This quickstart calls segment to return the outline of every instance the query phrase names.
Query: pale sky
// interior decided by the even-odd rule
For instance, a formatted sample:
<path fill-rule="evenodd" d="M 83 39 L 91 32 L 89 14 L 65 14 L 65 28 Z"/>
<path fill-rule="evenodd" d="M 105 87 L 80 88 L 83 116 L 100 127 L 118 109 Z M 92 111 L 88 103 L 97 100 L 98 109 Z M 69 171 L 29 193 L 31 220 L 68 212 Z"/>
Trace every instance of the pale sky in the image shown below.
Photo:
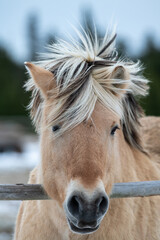
<path fill-rule="evenodd" d="M 61 36 L 65 38 L 65 34 L 68 33 L 72 35 L 73 31 L 70 23 L 76 26 L 79 20 L 80 22 L 81 10 L 85 8 L 91 8 L 94 15 L 95 20 L 102 29 L 105 29 L 109 23 L 117 24 L 117 34 L 124 39 L 133 53 L 138 51 L 143 48 L 144 40 L 148 34 L 152 34 L 156 40 L 156 44 L 160 46 L 160 0 L 133 0 L 135 1 L 124 0 L 57 0 L 0 0 L 0 44 L 7 47 L 8 50 L 14 58 L 21 62 L 26 61 L 28 51 L 27 34 L 27 19 L 30 14 L 35 13 L 38 15 L 40 33 L 42 37 L 46 35 L 46 33 L 53 33 L 55 29 Z"/>

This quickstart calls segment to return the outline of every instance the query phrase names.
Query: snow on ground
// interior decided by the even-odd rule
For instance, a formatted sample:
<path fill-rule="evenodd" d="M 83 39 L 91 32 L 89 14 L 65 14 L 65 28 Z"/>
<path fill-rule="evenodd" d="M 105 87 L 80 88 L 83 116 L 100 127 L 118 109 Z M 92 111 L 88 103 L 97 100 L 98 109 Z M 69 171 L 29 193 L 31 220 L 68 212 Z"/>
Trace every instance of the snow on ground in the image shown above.
<path fill-rule="evenodd" d="M 24 153 L 9 152 L 1 153 L 0 156 L 0 171 L 4 170 L 9 171 L 15 171 L 16 168 L 32 168 L 38 163 L 39 159 L 39 143 L 37 142 L 28 142 L 24 145 L 23 152 Z"/>
<path fill-rule="evenodd" d="M 11 183 L 9 184 L 20 183 L 27 183 L 28 176 L 30 171 L 34 168 L 39 161 L 40 158 L 39 153 L 39 144 L 37 138 L 32 138 L 28 141 L 24 141 L 23 148 L 23 152 L 21 153 L 9 152 L 1 153 L 0 156 L 0 184 Z M 15 222 L 16 217 L 20 203 L 22 201 L 0 201 L 0 240 L 11 240 L 13 237 L 13 233 Z"/>

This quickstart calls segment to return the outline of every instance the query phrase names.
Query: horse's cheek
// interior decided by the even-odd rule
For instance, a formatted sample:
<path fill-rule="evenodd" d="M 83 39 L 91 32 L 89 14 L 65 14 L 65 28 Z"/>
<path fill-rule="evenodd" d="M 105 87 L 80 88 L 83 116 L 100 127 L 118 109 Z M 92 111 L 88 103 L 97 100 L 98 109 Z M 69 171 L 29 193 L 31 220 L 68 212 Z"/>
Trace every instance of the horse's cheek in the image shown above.
<path fill-rule="evenodd" d="M 44 188 L 47 193 L 51 199 L 55 200 L 60 204 L 58 205 L 62 206 L 65 199 L 65 191 L 66 185 L 65 187 L 65 182 L 62 183 L 62 179 L 60 177 L 59 173 L 55 171 L 49 170 L 46 176 L 45 174 L 43 177 L 43 182 Z"/>

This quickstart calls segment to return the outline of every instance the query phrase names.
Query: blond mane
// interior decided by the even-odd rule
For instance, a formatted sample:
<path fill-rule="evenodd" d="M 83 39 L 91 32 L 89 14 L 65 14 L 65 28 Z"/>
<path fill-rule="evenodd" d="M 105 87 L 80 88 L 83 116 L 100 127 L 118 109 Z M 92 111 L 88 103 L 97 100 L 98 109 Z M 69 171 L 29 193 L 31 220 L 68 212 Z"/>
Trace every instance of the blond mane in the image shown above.
<path fill-rule="evenodd" d="M 85 120 L 90 118 L 95 106 L 96 102 L 99 101 L 105 106 L 110 109 L 120 117 L 123 130 L 126 141 L 132 146 L 142 150 L 138 130 L 139 122 L 138 120 L 143 114 L 140 107 L 133 96 L 144 96 L 147 94 L 148 86 L 147 87 L 148 80 L 141 75 L 142 68 L 140 62 L 135 63 L 127 59 L 127 60 L 119 58 L 115 46 L 116 33 L 109 34 L 108 30 L 102 41 L 98 39 L 96 31 L 94 37 L 84 31 L 80 32 L 76 30 L 77 34 L 79 37 L 79 41 L 73 40 L 73 38 L 71 43 L 61 40 L 49 46 L 49 53 L 44 54 L 43 59 L 37 63 L 37 64 L 53 73 L 56 81 L 57 89 L 54 89 L 49 92 L 50 97 L 54 97 L 57 102 L 56 106 L 50 113 L 48 117 L 50 125 L 60 125 L 61 129 L 57 133 L 57 137 L 66 131 L 71 129 Z M 37 129 L 41 128 L 41 122 L 44 100 L 39 90 L 35 85 L 33 79 L 29 79 L 25 85 L 27 90 L 32 92 L 32 99 L 29 106 L 31 110 L 31 116 Z M 113 79 L 110 77 L 114 69 L 121 66 L 126 70 L 130 77 L 129 80 Z M 127 89 L 123 92 L 121 86 L 127 81 Z"/>

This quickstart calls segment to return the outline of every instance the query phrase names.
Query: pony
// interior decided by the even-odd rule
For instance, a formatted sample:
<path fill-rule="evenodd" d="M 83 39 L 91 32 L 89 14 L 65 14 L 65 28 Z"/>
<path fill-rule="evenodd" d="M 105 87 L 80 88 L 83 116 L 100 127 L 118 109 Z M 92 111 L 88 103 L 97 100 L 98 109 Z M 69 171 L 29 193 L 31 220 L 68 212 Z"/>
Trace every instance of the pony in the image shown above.
<path fill-rule="evenodd" d="M 146 117 L 137 101 L 138 97 L 145 96 L 148 92 L 148 81 L 142 74 L 143 67 L 139 61 L 135 62 L 118 56 L 115 46 L 116 33 L 107 32 L 103 39 L 98 39 L 96 31 L 93 37 L 89 32 L 76 30 L 80 40 L 65 41 L 61 40 L 49 46 L 49 50 L 40 61 L 35 63 L 24 62 L 30 76 L 25 85 L 27 91 L 33 92 L 29 106 L 32 120 L 40 137 L 41 160 L 38 166 L 30 173 L 29 184 L 42 184 L 51 200 L 34 200 L 22 202 L 17 218 L 14 240 L 100 240 L 106 239 L 123 240 L 156 240 L 160 239 L 160 196 L 142 198 L 110 199 L 113 183 L 158 180 L 160 176 L 160 137 L 160 119 L 156 117 Z"/>

